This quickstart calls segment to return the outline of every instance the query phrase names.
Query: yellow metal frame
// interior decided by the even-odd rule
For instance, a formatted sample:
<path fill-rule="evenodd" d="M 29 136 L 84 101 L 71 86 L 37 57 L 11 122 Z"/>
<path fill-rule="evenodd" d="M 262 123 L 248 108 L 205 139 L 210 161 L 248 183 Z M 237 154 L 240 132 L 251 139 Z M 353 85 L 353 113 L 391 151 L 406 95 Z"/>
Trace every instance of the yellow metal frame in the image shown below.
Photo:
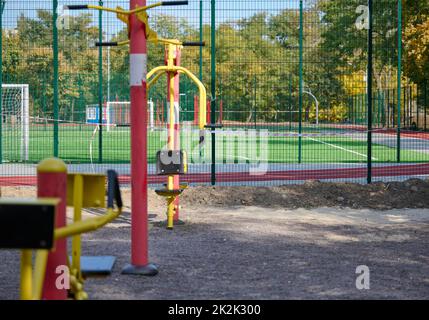
<path fill-rule="evenodd" d="M 150 9 L 162 6 L 162 1 L 154 4 L 141 7 L 137 7 L 132 10 L 126 10 L 118 6 L 117 8 L 111 8 L 100 6 L 92 5 L 88 5 L 87 8 L 96 10 L 109 12 L 116 13 L 118 19 L 127 24 L 128 30 L 130 25 L 129 20 L 130 15 L 135 14 L 140 21 L 144 23 L 147 39 L 155 42 L 158 41 L 156 32 L 151 29 L 148 22 L 148 16 L 146 11 Z M 129 43 L 129 41 L 124 41 L 120 44 L 123 45 Z M 160 38 L 159 41 L 163 41 Z"/>
<path fill-rule="evenodd" d="M 175 104 L 175 75 L 178 73 L 182 73 L 188 76 L 197 86 L 199 90 L 199 129 L 204 131 L 206 124 L 206 106 L 207 94 L 206 89 L 201 81 L 192 73 L 186 68 L 174 65 L 174 61 L 178 49 L 181 49 L 183 43 L 178 40 L 157 39 L 158 42 L 166 44 L 167 52 L 167 65 L 154 68 L 147 75 L 147 88 L 150 89 L 159 79 L 164 74 L 170 74 L 169 89 L 170 94 L 169 99 L 170 103 L 169 118 L 169 144 L 168 146 L 169 150 L 174 150 L 175 146 L 175 142 L 174 138 L 175 134 L 175 125 L 176 121 L 175 116 L 175 108 L 173 107 Z M 175 201 L 179 195 L 171 193 L 173 194 L 166 196 L 167 202 L 167 228 L 170 229 L 174 228 Z M 167 190 L 172 192 L 174 189 L 174 175 L 168 175 Z M 184 159 L 185 165 L 185 173 L 187 170 L 187 159 Z"/>
<path fill-rule="evenodd" d="M 150 71 L 147 76 L 148 81 L 147 86 L 149 90 L 159 79 L 164 73 L 168 73 L 173 74 L 177 73 L 177 72 L 185 74 L 196 84 L 199 90 L 199 120 L 198 118 L 199 125 L 199 129 L 201 130 L 205 129 L 206 123 L 206 104 L 207 96 L 206 89 L 200 80 L 186 68 L 178 66 L 159 66 Z M 174 100 L 174 89 L 173 91 L 173 102 Z M 153 75 L 154 79 L 150 79 Z M 170 86 L 171 89 L 171 83 Z"/>
<path fill-rule="evenodd" d="M 122 209 L 107 208 L 107 213 L 103 216 L 82 220 L 82 209 L 85 207 L 92 207 L 105 208 L 105 187 L 106 175 L 81 174 L 68 174 L 68 183 L 67 205 L 72 205 L 74 208 L 74 222 L 67 226 L 55 229 L 54 234 L 54 240 L 72 237 L 72 262 L 68 261 L 70 273 L 70 284 L 71 290 L 76 300 L 83 300 L 88 298 L 87 294 L 83 289 L 84 280 L 80 268 L 81 246 L 81 234 L 96 231 L 120 216 Z M 49 251 L 47 250 L 36 250 L 36 255 L 34 267 L 34 272 L 32 265 L 32 250 L 22 250 L 21 265 L 21 281 L 20 288 L 22 300 L 40 300 L 42 296 L 43 285 Z"/>
<path fill-rule="evenodd" d="M 136 9 L 130 10 L 126 10 L 118 6 L 117 8 L 110 8 L 101 6 L 91 5 L 87 5 L 88 9 L 92 9 L 114 13 L 127 16 L 138 13 L 157 7 L 162 6 L 162 2 L 157 2 L 157 3 L 150 5 L 149 5 L 142 7 L 137 7 Z"/>

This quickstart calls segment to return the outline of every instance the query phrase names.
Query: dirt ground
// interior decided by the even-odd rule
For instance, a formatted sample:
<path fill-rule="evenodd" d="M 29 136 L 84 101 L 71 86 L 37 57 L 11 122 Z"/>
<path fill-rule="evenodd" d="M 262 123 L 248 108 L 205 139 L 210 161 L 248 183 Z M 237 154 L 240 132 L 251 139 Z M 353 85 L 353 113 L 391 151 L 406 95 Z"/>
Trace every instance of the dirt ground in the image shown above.
<path fill-rule="evenodd" d="M 168 232 L 158 224 L 165 219 L 164 202 L 151 191 L 149 199 L 150 215 L 150 260 L 159 266 L 159 274 L 152 278 L 120 275 L 121 268 L 130 261 L 130 191 L 126 188 L 123 193 L 126 206 L 123 216 L 100 231 L 84 236 L 84 253 L 88 255 L 115 255 L 117 260 L 113 274 L 109 277 L 89 278 L 85 285 L 91 299 L 429 299 L 429 181 L 411 180 L 403 183 L 375 184 L 371 186 L 361 185 L 324 183 L 310 181 L 303 185 L 266 188 L 237 187 L 193 188 L 186 190 L 181 200 L 181 212 L 186 224 Z M 0 299 L 18 299 L 19 277 L 19 252 L 2 250 L 0 254 Z M 370 290 L 356 290 L 356 266 L 365 265 L 370 268 Z M 34 188 L 3 188 L 1 196 L 35 196 Z M 100 213 L 87 211 L 87 217 Z"/>

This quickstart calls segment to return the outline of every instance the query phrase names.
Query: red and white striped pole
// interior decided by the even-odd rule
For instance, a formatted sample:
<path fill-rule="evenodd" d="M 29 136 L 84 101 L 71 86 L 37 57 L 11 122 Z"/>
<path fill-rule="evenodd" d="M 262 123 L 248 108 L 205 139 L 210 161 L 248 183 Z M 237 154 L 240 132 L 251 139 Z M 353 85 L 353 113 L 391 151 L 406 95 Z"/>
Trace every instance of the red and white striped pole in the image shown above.
<path fill-rule="evenodd" d="M 174 76 L 174 106 L 175 111 L 174 132 L 174 151 L 179 151 L 181 147 L 180 140 L 180 85 L 179 87 L 180 80 L 180 76 L 178 72 Z M 175 66 L 180 66 L 181 62 L 181 50 L 179 46 L 176 46 L 175 56 L 174 63 Z M 175 207 L 174 221 L 177 222 L 179 221 L 179 197 L 177 197 L 174 203 Z M 174 189 L 176 190 L 180 189 L 180 176 L 175 174 L 174 179 Z M 168 46 L 166 49 L 166 65 L 168 65 Z M 168 72 L 168 79 L 167 83 L 170 83 L 171 78 L 171 74 Z M 170 97 L 170 86 L 168 86 L 167 97 Z M 168 132 L 170 132 L 170 121 L 168 121 Z M 168 109 L 172 107 L 168 102 Z M 171 137 L 168 137 L 169 142 Z M 166 113 L 170 115 L 170 112 Z"/>
<path fill-rule="evenodd" d="M 144 23 L 137 19 L 136 15 L 132 14 L 130 17 L 130 88 L 131 110 L 131 186 L 132 190 L 131 201 L 132 232 L 131 237 L 132 244 L 131 253 L 131 264 L 122 269 L 124 274 L 135 274 L 153 276 L 158 273 L 156 266 L 149 263 L 148 254 L 148 196 L 147 135 L 148 118 L 147 111 L 147 89 L 146 85 L 147 65 L 147 48 L 145 28 Z M 130 11 L 138 7 L 146 6 L 146 0 L 130 0 Z"/>
<path fill-rule="evenodd" d="M 57 208 L 55 220 L 55 227 L 60 228 L 66 226 L 66 212 L 67 190 L 67 169 L 66 165 L 62 160 L 55 158 L 50 158 L 41 161 L 37 167 L 37 196 L 40 198 L 59 198 L 61 201 Z M 58 267 L 67 267 L 67 239 L 60 239 L 55 241 L 55 246 L 53 251 L 49 253 L 43 287 L 42 300 L 67 300 L 67 288 L 62 281 L 57 282 L 61 274 L 58 273 Z"/>

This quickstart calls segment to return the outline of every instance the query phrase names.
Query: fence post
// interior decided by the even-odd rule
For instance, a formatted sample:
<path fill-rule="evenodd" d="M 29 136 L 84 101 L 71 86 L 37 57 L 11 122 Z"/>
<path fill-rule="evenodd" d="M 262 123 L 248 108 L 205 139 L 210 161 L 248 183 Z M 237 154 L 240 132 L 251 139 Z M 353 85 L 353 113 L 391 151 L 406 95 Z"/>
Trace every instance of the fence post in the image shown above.
<path fill-rule="evenodd" d="M 289 132 L 293 131 L 292 130 L 292 119 L 293 121 L 292 112 L 292 74 L 289 74 Z"/>
<path fill-rule="evenodd" d="M 211 111 L 211 124 L 215 125 L 216 119 L 216 0 L 211 0 L 211 94 L 212 98 Z M 211 178 L 211 184 L 214 186 L 216 183 L 216 132 L 214 128 L 211 128 L 212 146 L 212 155 Z"/>
<path fill-rule="evenodd" d="M 58 88 L 59 74 L 58 48 L 58 37 L 57 18 L 58 0 L 53 0 L 53 119 L 53 124 L 54 128 L 53 137 L 53 151 L 54 157 L 58 157 L 59 153 L 59 100 L 59 92 Z"/>
<path fill-rule="evenodd" d="M 402 0 L 398 0 L 398 58 L 397 89 L 397 162 L 400 163 L 401 161 L 401 96 L 402 61 Z"/>
<path fill-rule="evenodd" d="M 3 20 L 2 18 L 5 6 L 5 0 L 0 0 L 0 164 L 4 163 L 3 162 L 3 146 L 2 142 L 3 134 L 2 126 L 3 120 L 2 113 L 3 115 L 2 94 L 3 76 L 2 67 L 2 63 L 3 41 L 2 33 L 3 27 Z"/>
<path fill-rule="evenodd" d="M 253 110 L 254 128 L 256 131 L 257 127 L 257 109 L 256 111 L 257 105 L 256 107 L 257 101 L 257 80 L 256 75 L 254 75 L 254 79 L 253 84 L 254 88 L 253 89 Z"/>
<path fill-rule="evenodd" d="M 298 163 L 302 163 L 302 119 L 303 97 L 303 0 L 300 0 L 300 6 L 299 29 L 299 131 L 298 154 Z"/>
<path fill-rule="evenodd" d="M 368 55 L 367 88 L 367 101 L 368 109 L 367 111 L 368 115 L 367 128 L 368 132 L 367 145 L 367 180 L 368 184 L 372 184 L 372 133 L 373 111 L 373 93 L 372 89 L 373 77 L 373 4 L 372 0 L 368 0 L 369 27 L 368 32 Z"/>
<path fill-rule="evenodd" d="M 424 130 L 427 130 L 427 102 L 428 104 L 427 97 L 427 80 L 425 80 L 424 83 Z"/>
<path fill-rule="evenodd" d="M 200 8 L 199 27 L 200 28 L 199 33 L 200 43 L 204 42 L 203 41 L 203 0 L 200 0 Z M 199 77 L 200 81 L 203 81 L 203 46 L 200 46 L 199 49 Z"/>
<path fill-rule="evenodd" d="M 66 165 L 62 160 L 55 158 L 42 160 L 37 167 L 37 196 L 41 198 L 59 198 L 61 201 L 58 206 L 55 221 L 55 228 L 65 227 L 66 223 L 66 209 L 67 187 L 67 169 Z M 45 279 L 43 287 L 43 299 L 50 300 L 65 300 L 67 297 L 67 288 L 58 288 L 56 284 L 57 278 L 61 275 L 56 273 L 58 266 L 67 266 L 67 239 L 55 240 L 55 250 L 49 253 L 46 269 Z"/>
<path fill-rule="evenodd" d="M 103 47 L 99 46 L 98 68 L 99 76 L 98 92 L 99 114 L 99 122 L 100 126 L 99 131 L 99 163 L 103 163 Z M 99 42 L 102 43 L 103 41 L 102 17 L 102 10 L 99 10 L 98 20 L 99 34 Z M 106 119 L 110 119 L 109 115 L 107 114 L 108 110 L 106 105 Z M 99 6 L 103 6 L 103 1 L 99 1 Z M 109 125 L 109 124 L 106 120 L 106 124 Z"/>

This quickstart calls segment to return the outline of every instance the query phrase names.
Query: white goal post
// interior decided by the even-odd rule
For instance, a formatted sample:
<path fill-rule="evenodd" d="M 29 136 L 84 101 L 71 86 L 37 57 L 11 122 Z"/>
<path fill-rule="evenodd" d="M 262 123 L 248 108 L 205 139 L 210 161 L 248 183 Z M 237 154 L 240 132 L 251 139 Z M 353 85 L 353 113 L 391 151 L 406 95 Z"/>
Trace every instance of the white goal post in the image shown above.
<path fill-rule="evenodd" d="M 103 107 L 102 116 L 103 114 L 102 124 L 106 126 L 106 130 L 109 131 L 116 127 L 123 127 L 130 126 L 131 122 L 131 103 L 128 101 L 112 101 L 104 103 Z M 97 125 L 100 123 L 99 116 L 99 105 L 93 104 L 95 105 L 86 105 L 86 123 L 91 124 Z M 155 123 L 154 104 L 152 100 L 148 100 L 148 126 L 152 131 L 155 127 Z"/>
<path fill-rule="evenodd" d="M 30 132 L 29 128 L 30 124 L 29 103 L 29 84 L 2 84 L 2 108 L 1 113 L 2 129 L 2 137 L 8 137 L 10 142 L 4 152 L 7 157 L 10 157 L 10 161 L 29 161 L 29 140 Z M 17 159 L 15 154 L 19 149 L 20 159 Z"/>
<path fill-rule="evenodd" d="M 131 118 L 131 112 L 130 110 L 131 106 L 130 102 L 107 102 L 107 119 L 108 127 L 119 126 L 129 126 L 131 121 L 130 116 Z M 153 130 L 155 125 L 154 118 L 154 104 L 152 100 L 149 100 L 148 103 L 149 121 L 148 125 L 151 130 Z"/>

